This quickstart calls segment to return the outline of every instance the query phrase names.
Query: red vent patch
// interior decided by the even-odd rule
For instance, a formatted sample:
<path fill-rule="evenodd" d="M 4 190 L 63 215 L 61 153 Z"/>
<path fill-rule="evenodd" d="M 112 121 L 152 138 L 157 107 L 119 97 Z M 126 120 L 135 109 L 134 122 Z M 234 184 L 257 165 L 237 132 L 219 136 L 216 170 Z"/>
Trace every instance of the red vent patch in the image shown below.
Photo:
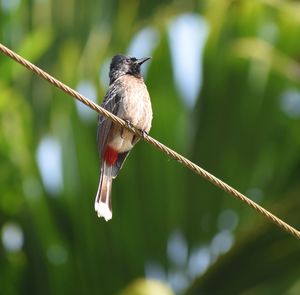
<path fill-rule="evenodd" d="M 106 151 L 105 149 L 104 159 L 107 164 L 111 166 L 113 166 L 117 160 L 118 156 L 118 152 L 111 148 L 112 147 L 107 146 Z"/>

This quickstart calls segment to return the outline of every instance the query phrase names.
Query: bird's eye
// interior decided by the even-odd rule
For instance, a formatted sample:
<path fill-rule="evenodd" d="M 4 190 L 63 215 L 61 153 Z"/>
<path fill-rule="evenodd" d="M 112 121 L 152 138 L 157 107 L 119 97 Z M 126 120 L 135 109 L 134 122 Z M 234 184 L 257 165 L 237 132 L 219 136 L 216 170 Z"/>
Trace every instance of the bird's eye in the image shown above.
<path fill-rule="evenodd" d="M 131 58 L 132 63 L 133 62 L 137 61 L 137 59 L 133 57 L 134 58 Z"/>

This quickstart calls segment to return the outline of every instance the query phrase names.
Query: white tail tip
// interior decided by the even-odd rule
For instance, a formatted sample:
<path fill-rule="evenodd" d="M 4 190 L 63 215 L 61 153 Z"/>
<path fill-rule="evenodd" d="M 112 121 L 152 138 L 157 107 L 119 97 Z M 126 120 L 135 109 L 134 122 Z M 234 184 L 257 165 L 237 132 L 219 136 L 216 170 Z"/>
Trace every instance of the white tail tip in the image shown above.
<path fill-rule="evenodd" d="M 99 218 L 102 217 L 107 221 L 110 221 L 108 220 L 112 219 L 112 212 L 109 207 L 107 203 L 104 203 L 100 201 L 99 202 L 95 202 L 95 211 L 96 211 Z"/>

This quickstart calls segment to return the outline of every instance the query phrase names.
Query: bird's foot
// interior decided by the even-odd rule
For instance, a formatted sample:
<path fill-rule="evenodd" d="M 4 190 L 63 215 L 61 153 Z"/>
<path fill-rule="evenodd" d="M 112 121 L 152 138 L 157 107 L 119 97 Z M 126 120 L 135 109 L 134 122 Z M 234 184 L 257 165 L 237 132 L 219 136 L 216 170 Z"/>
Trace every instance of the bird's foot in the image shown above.
<path fill-rule="evenodd" d="M 124 120 L 127 127 L 128 128 L 130 129 L 134 127 L 133 126 L 129 120 L 125 119 Z M 123 132 L 124 134 L 125 129 L 123 128 L 122 128 L 120 136 L 124 139 Z"/>
<path fill-rule="evenodd" d="M 131 122 L 129 121 L 131 120 L 125 119 L 124 118 L 125 123 L 128 128 L 133 128 L 133 126 Z"/>
<path fill-rule="evenodd" d="M 144 140 L 148 135 L 148 132 L 144 130 L 139 130 L 141 131 L 141 135 Z"/>

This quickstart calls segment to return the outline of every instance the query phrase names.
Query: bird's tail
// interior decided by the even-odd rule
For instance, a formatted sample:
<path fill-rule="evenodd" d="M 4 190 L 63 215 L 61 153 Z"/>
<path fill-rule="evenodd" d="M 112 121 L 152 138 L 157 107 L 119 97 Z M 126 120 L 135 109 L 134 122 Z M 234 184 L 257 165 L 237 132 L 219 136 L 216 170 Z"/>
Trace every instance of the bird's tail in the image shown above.
<path fill-rule="evenodd" d="M 100 178 L 99 185 L 95 201 L 95 210 L 97 213 L 98 217 L 103 217 L 107 221 L 111 219 L 112 217 L 111 195 L 112 179 L 112 166 L 108 165 L 104 162 L 102 165 Z"/>

